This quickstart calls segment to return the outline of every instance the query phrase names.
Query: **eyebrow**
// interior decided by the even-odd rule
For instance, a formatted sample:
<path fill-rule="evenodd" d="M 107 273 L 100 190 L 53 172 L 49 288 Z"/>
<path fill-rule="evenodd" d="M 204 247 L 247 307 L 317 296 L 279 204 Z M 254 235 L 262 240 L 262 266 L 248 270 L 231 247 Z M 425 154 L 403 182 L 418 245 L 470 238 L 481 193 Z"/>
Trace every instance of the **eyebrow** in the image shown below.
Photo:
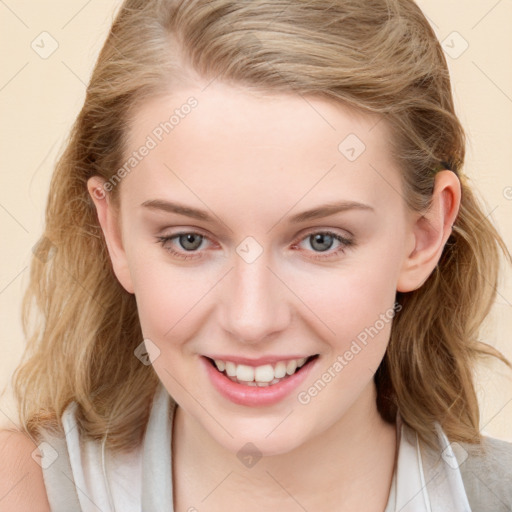
<path fill-rule="evenodd" d="M 351 210 L 358 210 L 375 212 L 374 208 L 369 205 L 353 201 L 338 201 L 340 202 L 329 203 L 315 207 L 292 216 L 289 220 L 290 223 L 295 224 L 310 220 L 323 218 L 341 212 Z M 182 215 L 208 222 L 214 222 L 213 218 L 207 211 L 191 207 L 175 202 L 158 199 L 145 201 L 141 206 L 154 210 L 159 210 Z"/>

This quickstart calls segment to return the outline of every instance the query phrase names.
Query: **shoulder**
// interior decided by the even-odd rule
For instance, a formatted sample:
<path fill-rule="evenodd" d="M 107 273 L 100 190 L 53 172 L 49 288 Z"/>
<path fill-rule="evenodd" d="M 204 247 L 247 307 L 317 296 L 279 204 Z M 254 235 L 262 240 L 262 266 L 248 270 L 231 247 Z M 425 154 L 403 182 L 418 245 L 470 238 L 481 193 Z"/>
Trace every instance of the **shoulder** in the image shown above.
<path fill-rule="evenodd" d="M 466 443 L 459 443 L 463 449 L 458 451 L 457 457 L 465 488 L 471 503 L 485 505 L 484 510 L 508 511 L 512 509 L 512 443 L 489 437 L 484 437 L 480 445 L 474 445 Z"/>
<path fill-rule="evenodd" d="M 0 430 L 0 512 L 20 512 L 28 510 L 32 512 L 49 512 L 50 508 L 47 497 L 44 481 L 42 468 L 38 462 L 40 453 L 37 446 L 25 433 L 15 430 Z"/>

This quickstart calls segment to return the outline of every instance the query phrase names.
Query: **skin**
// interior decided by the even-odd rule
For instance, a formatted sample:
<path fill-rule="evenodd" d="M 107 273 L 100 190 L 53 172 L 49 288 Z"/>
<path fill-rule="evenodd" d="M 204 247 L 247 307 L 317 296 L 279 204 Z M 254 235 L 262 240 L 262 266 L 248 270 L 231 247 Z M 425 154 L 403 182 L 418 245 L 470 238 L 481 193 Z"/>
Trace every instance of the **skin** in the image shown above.
<path fill-rule="evenodd" d="M 0 431 L 0 512 L 22 512 L 28 510 L 32 512 L 50 512 L 50 506 L 47 498 L 42 469 L 38 462 L 38 456 L 42 455 L 36 444 L 26 433 L 10 428 L 5 428 Z"/>
<path fill-rule="evenodd" d="M 374 373 L 384 355 L 392 322 L 387 322 L 363 349 L 307 404 L 298 403 L 297 393 L 310 388 L 363 331 L 393 307 L 396 291 L 408 292 L 421 286 L 436 266 L 460 206 L 460 182 L 451 170 L 437 173 L 431 209 L 423 215 L 409 211 L 404 200 L 399 171 L 388 153 L 389 128 L 375 116 L 358 113 L 323 99 L 293 95 L 262 95 L 216 81 L 205 88 L 205 84 L 191 85 L 145 103 L 133 117 L 127 152 L 138 149 L 161 121 L 193 95 L 199 103 L 119 184 L 120 206 L 97 192 L 103 181 L 97 177 L 89 179 L 88 188 L 95 203 L 116 275 L 126 290 L 136 296 L 143 334 L 161 350 L 152 367 L 178 405 L 174 426 L 173 459 L 175 507 L 178 512 L 189 510 L 278 510 L 384 510 L 395 465 L 395 426 L 385 423 L 376 411 Z M 201 355 L 216 353 L 255 358 L 265 355 L 320 355 L 305 383 L 277 404 L 260 408 L 232 404 L 213 388 L 200 360 Z M 293 214 L 339 200 L 356 201 L 371 206 L 372 210 L 354 209 L 297 224 L 289 223 Z M 140 205 L 154 199 L 177 202 L 207 211 L 213 218 L 212 223 Z M 195 232 L 206 237 L 198 249 L 188 253 L 176 238 L 161 245 L 156 237 Z M 348 134 L 356 134 L 367 149 L 352 163 L 337 148 Z M 346 248 L 334 239 L 331 247 L 322 252 L 309 235 L 328 230 L 355 242 Z M 254 444 L 264 457 L 252 468 L 245 467 L 235 455 L 248 441 Z M 255 239 L 264 252 L 249 264 L 235 250 L 248 235 Z M 170 247 L 178 252 L 192 258 L 183 260 L 169 252 Z"/>

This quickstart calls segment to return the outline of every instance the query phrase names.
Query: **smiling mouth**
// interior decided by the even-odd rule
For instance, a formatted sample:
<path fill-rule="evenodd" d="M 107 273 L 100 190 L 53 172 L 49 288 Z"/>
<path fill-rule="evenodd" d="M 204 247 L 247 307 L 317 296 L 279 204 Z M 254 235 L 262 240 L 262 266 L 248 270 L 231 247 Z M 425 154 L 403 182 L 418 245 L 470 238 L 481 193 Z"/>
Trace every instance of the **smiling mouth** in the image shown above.
<path fill-rule="evenodd" d="M 319 353 L 306 358 L 294 359 L 287 361 L 281 361 L 274 364 L 267 364 L 255 367 L 228 361 L 215 360 L 208 357 L 204 356 L 215 369 L 232 381 L 239 384 L 255 387 L 265 387 L 272 386 L 281 382 L 293 375 L 302 371 L 304 367 L 319 357 Z"/>

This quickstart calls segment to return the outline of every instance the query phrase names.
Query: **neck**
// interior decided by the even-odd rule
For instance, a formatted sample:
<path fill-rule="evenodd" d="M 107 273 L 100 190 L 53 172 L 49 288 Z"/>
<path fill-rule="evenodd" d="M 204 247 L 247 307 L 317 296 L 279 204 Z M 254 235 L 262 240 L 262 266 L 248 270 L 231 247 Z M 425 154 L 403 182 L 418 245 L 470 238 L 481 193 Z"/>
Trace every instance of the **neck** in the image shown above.
<path fill-rule="evenodd" d="M 232 452 L 227 450 L 213 439 L 203 427 L 179 407 L 176 411 L 173 434 L 173 468 L 176 512 L 187 511 L 192 504 L 201 509 L 202 500 L 209 511 L 224 510 L 251 510 L 274 509 L 278 503 L 280 510 L 298 510 L 298 504 L 309 510 L 383 510 L 387 501 L 395 463 L 396 441 L 395 426 L 384 422 L 377 411 L 375 386 L 372 382 L 355 403 L 340 419 L 321 434 L 285 454 L 262 457 L 253 467 L 245 468 Z"/>

